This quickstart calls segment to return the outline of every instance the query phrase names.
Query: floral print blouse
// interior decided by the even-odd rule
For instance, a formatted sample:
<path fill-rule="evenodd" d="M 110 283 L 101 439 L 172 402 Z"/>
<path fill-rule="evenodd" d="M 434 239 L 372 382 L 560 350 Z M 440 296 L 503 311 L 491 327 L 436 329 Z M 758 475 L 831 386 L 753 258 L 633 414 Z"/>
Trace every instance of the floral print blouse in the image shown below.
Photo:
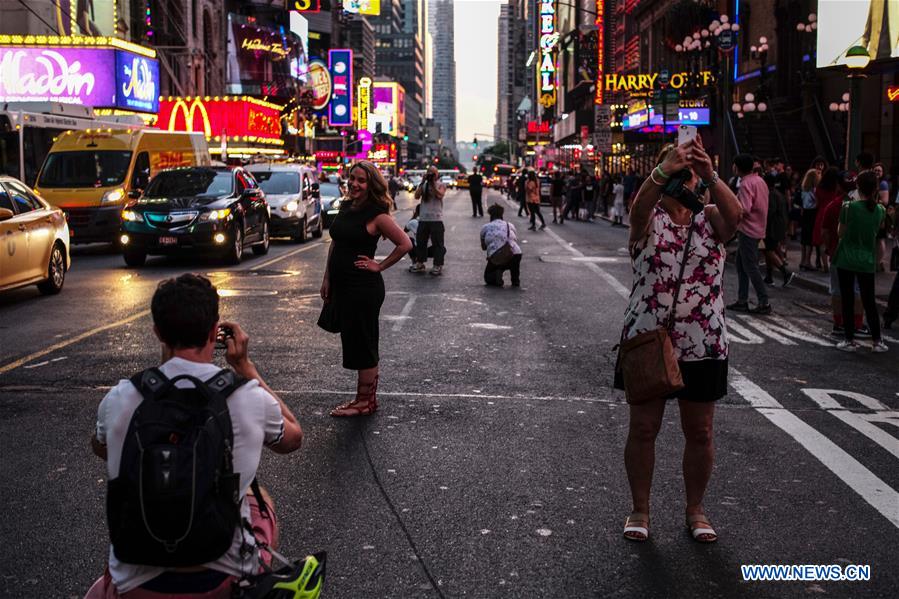
<path fill-rule="evenodd" d="M 680 361 L 722 360 L 727 358 L 728 350 L 722 284 L 725 255 L 724 245 L 715 239 L 714 232 L 704 210 L 695 216 L 694 231 L 676 309 L 673 327 L 670 336 L 676 353 Z M 674 290 L 690 225 L 677 225 L 661 206 L 657 205 L 654 210 L 648 235 L 631 248 L 634 276 L 634 283 L 625 317 L 624 338 L 629 339 L 640 333 L 664 327 L 671 308 Z"/>

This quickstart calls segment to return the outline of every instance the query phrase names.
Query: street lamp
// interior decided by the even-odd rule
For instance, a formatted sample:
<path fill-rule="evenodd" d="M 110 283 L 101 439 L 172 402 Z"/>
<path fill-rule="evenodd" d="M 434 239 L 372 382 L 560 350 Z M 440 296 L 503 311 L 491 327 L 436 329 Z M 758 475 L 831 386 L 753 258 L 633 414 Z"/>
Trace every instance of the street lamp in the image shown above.
<path fill-rule="evenodd" d="M 867 66 L 870 61 L 870 57 L 865 46 L 853 46 L 846 52 L 846 63 L 850 73 L 848 77 L 850 81 L 849 116 L 849 121 L 847 135 L 847 153 L 845 161 L 846 171 L 850 168 L 850 160 L 860 152 L 861 144 L 861 85 L 866 75 L 862 72 Z"/>

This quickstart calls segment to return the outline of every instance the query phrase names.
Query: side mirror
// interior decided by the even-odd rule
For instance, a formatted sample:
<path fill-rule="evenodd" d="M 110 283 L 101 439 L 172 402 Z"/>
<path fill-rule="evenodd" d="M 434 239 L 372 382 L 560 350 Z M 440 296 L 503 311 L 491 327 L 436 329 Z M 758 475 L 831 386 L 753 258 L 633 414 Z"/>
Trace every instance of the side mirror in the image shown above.
<path fill-rule="evenodd" d="M 4 208 L 0 208 L 0 221 L 5 221 L 11 219 L 16 215 L 11 210 Z"/>
<path fill-rule="evenodd" d="M 142 192 L 139 190 L 131 190 L 127 192 L 127 197 L 132 200 L 136 200 L 140 198 Z"/>

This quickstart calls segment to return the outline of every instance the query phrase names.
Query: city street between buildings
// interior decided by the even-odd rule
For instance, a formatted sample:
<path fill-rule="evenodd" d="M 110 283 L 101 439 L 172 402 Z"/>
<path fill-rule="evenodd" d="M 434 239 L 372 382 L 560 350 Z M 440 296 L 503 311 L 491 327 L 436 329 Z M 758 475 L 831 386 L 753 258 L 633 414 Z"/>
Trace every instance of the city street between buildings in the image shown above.
<path fill-rule="evenodd" d="M 484 286 L 479 230 L 487 219 L 472 218 L 468 192 L 451 189 L 445 198 L 446 264 L 442 277 L 408 272 L 408 258 L 385 273 L 386 295 L 381 314 L 379 410 L 369 418 L 334 419 L 328 411 L 352 396 L 356 378 L 341 365 L 340 339 L 316 327 L 329 233 L 300 245 L 275 239 L 266 256 L 247 256 L 235 267 L 201 259 L 149 257 L 144 268 L 130 268 L 105 245 L 74 246 L 64 293 L 42 298 L 32 286 L 0 294 L 0 500 L 8 515 L 2 521 L 0 597 L 81 597 L 105 568 L 109 550 L 105 511 L 106 468 L 89 450 L 100 400 L 119 380 L 160 362 L 160 347 L 154 337 L 148 303 L 159 281 L 188 271 L 207 275 L 219 289 L 223 318 L 239 323 L 250 335 L 250 358 L 297 417 L 306 435 L 302 449 L 285 457 L 264 451 L 258 479 L 272 495 L 279 520 L 282 553 L 293 557 L 327 550 L 326 598 L 511 597 L 891 597 L 899 586 L 895 549 L 899 540 L 899 332 L 885 331 L 888 354 L 836 351 L 828 295 L 809 289 L 771 287 L 772 315 L 726 314 L 731 364 L 728 391 L 715 412 L 715 468 L 703 505 L 720 538 L 710 546 L 693 542 L 684 524 L 683 441 L 676 402 L 669 402 L 657 444 L 650 541 L 640 544 L 621 538 L 631 499 L 623 459 L 629 412 L 623 393 L 612 389 L 615 352 L 633 279 L 625 228 L 573 221 L 532 233 L 514 205 L 494 190 L 484 191 L 484 205 L 503 204 L 523 251 L 520 288 Z M 870 581 L 744 581 L 741 565 L 870 565 Z M 400 192 L 395 217 L 401 227 L 411 217 L 412 194 Z M 726 302 L 736 297 L 736 271 L 728 264 L 724 277 Z M 383 241 L 375 257 L 382 260 L 394 246 Z"/>

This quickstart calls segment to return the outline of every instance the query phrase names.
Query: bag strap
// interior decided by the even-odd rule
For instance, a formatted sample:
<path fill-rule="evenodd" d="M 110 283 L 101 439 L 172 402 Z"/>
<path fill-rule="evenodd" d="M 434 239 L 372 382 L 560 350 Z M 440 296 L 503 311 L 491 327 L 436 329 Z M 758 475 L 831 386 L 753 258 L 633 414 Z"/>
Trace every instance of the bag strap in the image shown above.
<path fill-rule="evenodd" d="M 672 304 L 666 323 L 666 329 L 670 332 L 673 326 L 674 322 L 676 307 L 686 265 L 688 259 L 691 242 L 695 227 L 695 216 L 691 222 L 686 242 L 684 248 L 684 253 L 681 262 L 678 277 L 674 288 Z"/>
<path fill-rule="evenodd" d="M 157 368 L 153 367 L 144 370 L 132 376 L 129 380 L 141 394 L 144 400 L 149 401 L 155 401 L 160 395 L 162 390 L 167 388 L 170 382 L 169 379 Z"/>

